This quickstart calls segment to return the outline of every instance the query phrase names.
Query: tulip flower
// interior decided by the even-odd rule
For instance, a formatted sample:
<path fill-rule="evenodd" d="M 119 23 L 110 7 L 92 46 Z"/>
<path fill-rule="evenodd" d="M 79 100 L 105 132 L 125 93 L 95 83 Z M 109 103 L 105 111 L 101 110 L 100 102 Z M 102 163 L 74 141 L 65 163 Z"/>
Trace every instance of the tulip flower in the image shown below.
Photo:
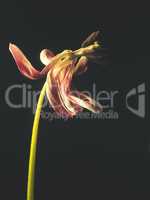
<path fill-rule="evenodd" d="M 84 108 L 96 113 L 102 110 L 102 106 L 94 100 L 89 97 L 82 92 L 78 91 L 73 91 L 71 87 L 72 78 L 76 74 L 85 72 L 87 68 L 88 61 L 91 60 L 95 61 L 103 57 L 100 55 L 96 56 L 96 50 L 100 49 L 100 45 L 96 39 L 99 33 L 98 31 L 93 33 L 84 41 L 79 49 L 74 51 L 70 50 L 66 50 L 54 56 L 54 53 L 47 49 L 42 50 L 40 54 L 40 59 L 44 66 L 44 68 L 39 72 L 30 62 L 19 48 L 15 45 L 10 43 L 9 49 L 14 59 L 19 70 L 22 74 L 28 78 L 33 80 L 41 78 L 46 77 L 45 83 L 41 91 L 37 105 L 37 109 L 35 115 L 33 126 L 31 142 L 30 155 L 29 164 L 28 181 L 27 196 L 27 200 L 34 200 L 34 178 L 35 172 L 36 152 L 37 140 L 40 114 L 45 93 L 50 104 L 55 112 L 59 115 L 67 117 L 71 117 L 75 116 L 79 112 L 81 112 Z"/>

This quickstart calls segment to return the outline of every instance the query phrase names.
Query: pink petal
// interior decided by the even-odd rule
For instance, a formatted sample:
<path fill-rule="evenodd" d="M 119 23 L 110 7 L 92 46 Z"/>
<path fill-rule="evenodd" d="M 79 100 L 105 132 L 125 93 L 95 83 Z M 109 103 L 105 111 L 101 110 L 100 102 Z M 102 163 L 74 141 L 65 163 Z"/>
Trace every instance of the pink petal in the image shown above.
<path fill-rule="evenodd" d="M 9 44 L 9 49 L 17 65 L 20 72 L 25 76 L 31 79 L 37 79 L 41 77 L 41 75 L 39 71 L 35 69 L 29 61 L 25 56 L 23 53 L 17 46 L 13 44 Z"/>
<path fill-rule="evenodd" d="M 103 109 L 101 105 L 102 104 L 100 104 L 93 99 L 81 92 L 75 91 L 74 92 L 73 91 L 71 95 L 69 95 L 69 97 L 70 101 L 90 111 L 96 113 L 101 112 Z"/>
<path fill-rule="evenodd" d="M 29 61 L 25 56 L 21 50 L 15 45 L 10 43 L 9 45 L 9 49 L 17 65 L 20 72 L 25 76 L 33 80 L 36 79 L 40 78 L 47 74 L 47 73 L 51 67 L 50 63 L 44 67 L 42 71 L 41 72 L 35 69 Z M 44 59 L 44 55 L 46 59 L 46 55 L 48 60 L 49 59 L 50 61 L 50 54 L 52 58 L 52 54 L 54 57 L 54 54 L 48 50 L 43 50 L 42 53 L 42 61 L 46 61 Z"/>
<path fill-rule="evenodd" d="M 58 70 L 58 68 L 57 64 L 48 72 L 47 79 L 46 93 L 50 104 L 56 113 L 63 117 L 72 117 L 74 116 L 84 108 L 96 113 L 97 112 L 102 111 L 102 106 L 89 97 L 83 93 L 77 91 L 73 92 L 71 92 L 71 84 L 72 78 L 74 71 L 74 62 L 70 63 L 70 66 L 68 61 L 65 67 L 65 65 L 60 67 L 61 69 L 62 70 Z"/>
<path fill-rule="evenodd" d="M 70 86 L 68 81 L 65 85 L 63 81 L 60 81 L 59 77 L 53 77 L 53 72 L 51 71 L 50 70 L 47 76 L 47 82 L 46 91 L 47 97 L 49 101 L 50 104 L 54 110 L 59 116 L 64 117 L 71 117 L 75 115 L 76 115 L 77 111 L 78 113 L 80 109 L 81 110 L 79 106 L 77 106 L 69 100 L 68 96 L 69 86 Z M 65 73 L 64 74 L 65 76 Z"/>

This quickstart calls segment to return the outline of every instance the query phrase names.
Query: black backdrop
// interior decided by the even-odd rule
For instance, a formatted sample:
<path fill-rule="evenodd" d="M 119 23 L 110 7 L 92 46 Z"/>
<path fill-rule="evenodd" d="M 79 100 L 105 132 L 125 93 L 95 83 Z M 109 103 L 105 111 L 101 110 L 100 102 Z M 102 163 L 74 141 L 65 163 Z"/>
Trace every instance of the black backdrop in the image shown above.
<path fill-rule="evenodd" d="M 0 110 L 1 114 L 0 145 L 0 199 L 6 199 L 25 200 L 29 148 L 33 116 L 31 109 L 13 109 L 8 106 L 5 100 L 5 92 L 10 85 L 17 84 L 32 84 L 32 90 L 39 90 L 42 86 L 43 80 L 33 82 L 20 75 L 12 58 L 8 50 L 8 46 L 9 42 L 13 42 L 19 46 L 36 66 L 40 68 L 39 53 L 42 48 L 49 48 L 56 53 L 68 48 L 73 49 L 78 48 L 82 40 L 91 32 L 99 29 L 101 32 L 102 43 L 104 47 L 108 47 L 110 51 L 110 63 L 102 66 L 91 65 L 88 71 L 83 75 L 74 80 L 76 87 L 82 90 L 86 89 L 90 90 L 93 82 L 97 85 L 97 90 L 119 90 L 120 92 L 115 101 L 116 105 L 115 109 L 119 112 L 119 120 L 100 119 L 88 120 L 71 120 L 67 121 L 59 120 L 55 120 L 51 122 L 41 119 L 38 149 L 38 159 L 36 175 L 36 200 L 61 199 L 104 199 L 149 199 L 150 191 L 150 181 L 149 126 L 148 104 L 146 104 L 146 115 L 143 119 L 128 111 L 123 105 L 124 95 L 131 89 L 142 83 L 146 83 L 147 95 L 149 88 L 149 47 L 150 43 L 149 18 L 149 13 L 148 6 L 143 3 L 129 3 L 126 1 L 118 2 L 98 1 L 80 2 L 72 1 L 68 2 L 52 1 L 16 1 L 0 2 L 0 68 L 1 72 L 0 83 Z M 21 98 L 17 91 L 12 96 L 13 101 L 17 101 Z"/>

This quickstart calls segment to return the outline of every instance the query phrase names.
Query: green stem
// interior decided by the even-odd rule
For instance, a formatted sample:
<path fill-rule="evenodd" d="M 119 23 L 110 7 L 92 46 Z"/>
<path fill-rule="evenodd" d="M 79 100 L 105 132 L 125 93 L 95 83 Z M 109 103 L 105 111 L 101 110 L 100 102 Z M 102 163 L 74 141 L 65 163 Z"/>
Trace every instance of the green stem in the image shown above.
<path fill-rule="evenodd" d="M 38 135 L 38 131 L 40 116 L 41 111 L 44 98 L 46 89 L 46 83 L 45 83 L 41 91 L 38 101 L 35 115 L 34 120 L 32 132 L 31 144 L 30 149 L 29 165 L 28 174 L 27 191 L 27 200 L 34 200 L 34 185 L 35 171 L 36 159 L 37 143 Z"/>

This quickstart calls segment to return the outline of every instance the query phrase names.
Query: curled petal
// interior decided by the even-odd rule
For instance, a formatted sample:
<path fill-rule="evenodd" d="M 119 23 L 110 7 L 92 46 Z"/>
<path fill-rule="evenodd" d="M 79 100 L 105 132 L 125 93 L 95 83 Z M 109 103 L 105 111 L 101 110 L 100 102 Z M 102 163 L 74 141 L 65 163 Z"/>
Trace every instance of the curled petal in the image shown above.
<path fill-rule="evenodd" d="M 102 106 L 98 103 L 97 103 L 88 96 L 82 92 L 83 93 L 76 91 L 72 92 L 71 89 L 71 83 L 74 73 L 79 70 L 82 72 L 85 71 L 87 62 L 87 58 L 85 56 L 81 56 L 81 57 L 77 62 L 72 59 L 71 58 L 66 56 L 65 59 L 59 61 L 55 63 L 53 67 L 49 70 L 47 77 L 46 93 L 50 104 L 56 113 L 64 117 L 64 116 L 71 117 L 75 116 L 78 112 L 82 111 L 83 109 L 84 108 L 96 113 L 100 111 L 102 111 Z"/>
<path fill-rule="evenodd" d="M 51 51 L 47 49 L 43 49 L 40 54 L 40 59 L 43 64 L 46 65 L 50 64 L 51 60 L 51 58 L 55 56 L 52 51 Z"/>
<path fill-rule="evenodd" d="M 101 112 L 103 109 L 101 105 L 102 104 L 100 104 L 93 99 L 81 92 L 75 91 L 70 95 L 69 96 L 70 101 L 77 105 L 78 105 L 95 113 Z"/>
<path fill-rule="evenodd" d="M 71 89 L 71 83 L 73 74 L 74 64 L 72 61 L 72 65 L 69 65 L 60 70 L 57 70 L 57 74 L 54 66 L 48 73 L 47 78 L 46 84 L 47 82 L 46 91 L 47 97 L 49 101 L 50 104 L 56 113 L 64 117 L 64 116 L 71 117 L 75 116 L 78 112 L 82 111 L 83 109 L 84 108 L 96 113 L 100 111 L 102 111 L 102 106 L 98 103 L 97 103 L 89 97 L 83 93 L 76 91 L 72 92 Z"/>
<path fill-rule="evenodd" d="M 49 63 L 49 64 L 44 67 L 42 71 L 40 71 L 36 70 L 25 56 L 21 50 L 15 45 L 10 43 L 9 45 L 9 49 L 17 65 L 20 72 L 25 76 L 29 78 L 34 80 L 35 79 L 41 78 L 42 77 L 47 74 L 47 73 L 51 67 L 50 61 Z M 41 55 L 42 59 L 42 61 L 46 63 L 46 58 L 48 61 L 48 59 L 50 60 L 50 54 L 52 58 L 52 52 L 51 52 L 48 50 L 43 50 Z M 47 59 L 46 57 L 47 54 Z"/>
<path fill-rule="evenodd" d="M 87 70 L 87 64 L 88 60 L 86 56 L 82 56 L 77 62 L 77 63 L 74 68 L 74 73 L 77 72 L 79 74 L 81 74 Z"/>
<path fill-rule="evenodd" d="M 55 77 L 52 71 L 49 71 L 48 76 L 47 74 L 47 79 L 46 83 L 47 83 L 46 87 L 46 91 L 47 97 L 51 106 L 57 114 L 63 117 L 71 117 L 75 115 L 76 115 L 77 112 L 81 111 L 81 108 L 72 102 L 70 100 L 68 94 L 70 91 L 70 81 L 72 77 L 72 75 L 70 72 L 64 71 L 59 72 L 61 73 L 61 79 L 59 79 L 60 77 Z M 63 79 L 62 77 L 63 75 Z"/>
<path fill-rule="evenodd" d="M 31 79 L 37 79 L 41 77 L 42 76 L 40 72 L 34 68 L 27 58 L 25 56 L 21 50 L 15 45 L 10 43 L 9 45 L 9 49 L 17 65 L 20 72 L 25 76 Z"/>

